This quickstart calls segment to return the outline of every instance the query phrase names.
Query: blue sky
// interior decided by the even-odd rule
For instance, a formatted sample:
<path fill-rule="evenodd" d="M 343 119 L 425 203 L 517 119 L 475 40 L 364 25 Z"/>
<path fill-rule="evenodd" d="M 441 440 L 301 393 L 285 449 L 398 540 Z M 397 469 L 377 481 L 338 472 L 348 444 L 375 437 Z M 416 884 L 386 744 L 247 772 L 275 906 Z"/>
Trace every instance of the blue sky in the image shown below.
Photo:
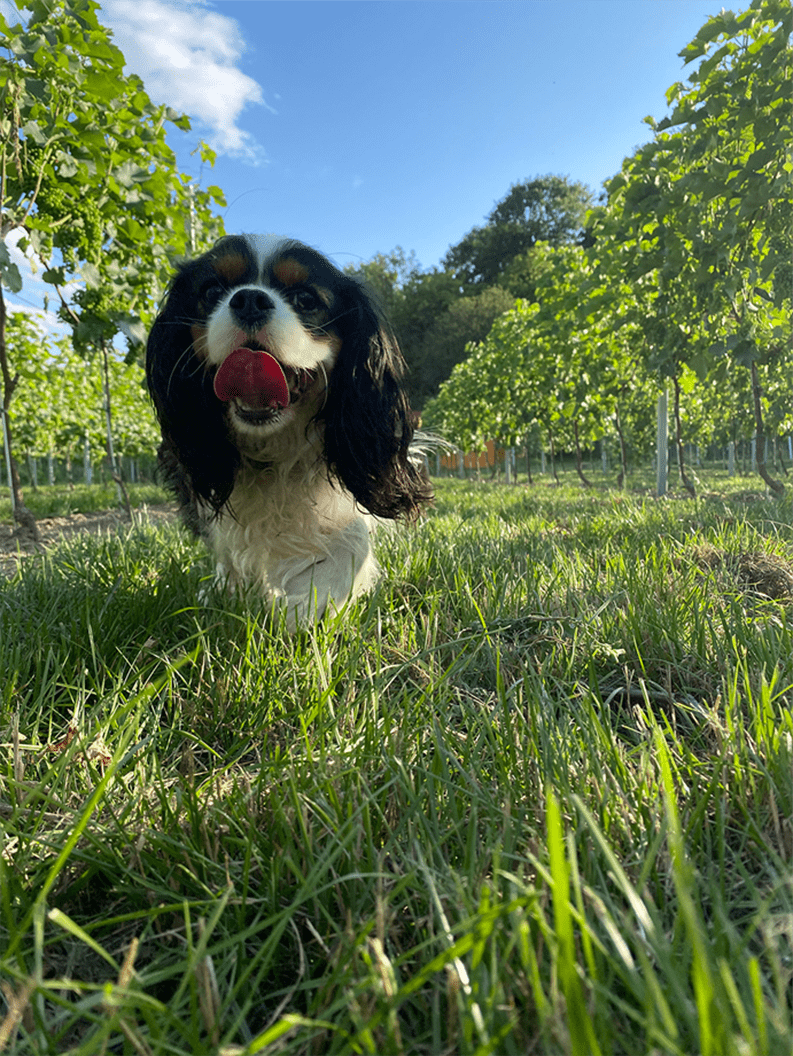
<path fill-rule="evenodd" d="M 438 265 L 447 249 L 482 219 L 515 182 L 547 174 L 566 175 L 597 190 L 651 134 L 642 118 L 664 116 L 666 88 L 689 75 L 677 55 L 721 4 L 718 0 L 237 0 L 102 0 L 100 17 L 127 58 L 127 70 L 142 77 L 150 97 L 191 115 L 193 131 L 168 133 L 182 170 L 206 184 L 219 184 L 227 194 L 226 231 L 273 232 L 298 238 L 330 254 L 342 267 L 401 246 L 427 268 Z M 11 301 L 28 310 L 40 305 L 47 288 L 25 267 L 25 290 Z M 202 167 L 194 150 L 202 138 L 219 152 L 214 170 Z M 7 18 L 19 17 L 5 0 L 0 1 Z"/>
<path fill-rule="evenodd" d="M 131 68 L 142 75 L 153 98 L 172 103 L 193 115 L 194 130 L 222 150 L 214 171 L 201 173 L 189 151 L 198 136 L 170 136 L 184 169 L 226 190 L 226 230 L 273 231 L 306 240 L 344 263 L 401 245 L 429 268 L 494 206 L 513 182 L 549 173 L 567 175 L 597 189 L 651 133 L 641 119 L 664 114 L 666 88 L 687 75 L 677 54 L 721 6 L 720 0 L 533 0 L 478 2 L 260 0 L 183 3 L 178 0 L 106 0 L 102 7 Z"/>

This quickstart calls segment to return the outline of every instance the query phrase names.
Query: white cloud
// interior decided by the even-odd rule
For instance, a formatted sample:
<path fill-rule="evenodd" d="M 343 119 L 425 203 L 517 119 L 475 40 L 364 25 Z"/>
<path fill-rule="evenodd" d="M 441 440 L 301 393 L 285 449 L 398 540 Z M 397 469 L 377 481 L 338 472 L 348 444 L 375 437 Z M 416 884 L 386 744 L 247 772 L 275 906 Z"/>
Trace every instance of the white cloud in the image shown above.
<path fill-rule="evenodd" d="M 237 23 L 232 19 L 206 8 L 201 0 L 103 0 L 100 21 L 113 31 L 114 41 L 124 54 L 128 71 L 141 77 L 153 102 L 167 104 L 188 115 L 203 126 L 202 132 L 214 150 L 258 162 L 263 161 L 263 150 L 251 135 L 239 127 L 239 118 L 246 105 L 262 105 L 274 112 L 265 101 L 261 86 L 237 67 L 246 46 Z"/>

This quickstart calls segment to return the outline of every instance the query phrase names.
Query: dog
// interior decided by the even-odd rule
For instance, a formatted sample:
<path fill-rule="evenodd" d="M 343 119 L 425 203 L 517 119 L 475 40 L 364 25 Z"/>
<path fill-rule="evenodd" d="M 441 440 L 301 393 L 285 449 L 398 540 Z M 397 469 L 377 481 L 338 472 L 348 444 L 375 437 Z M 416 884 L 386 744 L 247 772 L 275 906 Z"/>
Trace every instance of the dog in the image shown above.
<path fill-rule="evenodd" d="M 173 277 L 146 344 L 146 378 L 163 436 L 157 457 L 163 482 L 178 499 L 182 521 L 207 543 L 216 560 L 216 581 L 235 591 L 254 591 L 276 611 L 283 610 L 289 630 L 318 621 L 331 605 L 337 609 L 373 586 L 379 574 L 369 535 L 377 521 L 414 521 L 432 498 L 432 489 L 411 453 L 415 419 L 403 387 L 405 363 L 379 309 L 363 285 L 310 246 L 288 238 L 247 234 L 221 238 L 209 252 L 182 265 Z"/>

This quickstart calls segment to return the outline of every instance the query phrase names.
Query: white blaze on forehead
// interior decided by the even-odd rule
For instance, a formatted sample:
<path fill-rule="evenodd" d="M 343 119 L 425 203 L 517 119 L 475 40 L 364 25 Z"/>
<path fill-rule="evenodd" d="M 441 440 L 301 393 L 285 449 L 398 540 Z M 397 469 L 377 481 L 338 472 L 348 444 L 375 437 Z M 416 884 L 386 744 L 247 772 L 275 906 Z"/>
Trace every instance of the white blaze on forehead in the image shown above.
<path fill-rule="evenodd" d="M 250 247 L 257 264 L 259 275 L 262 276 L 273 260 L 280 256 L 290 241 L 283 236 L 272 234 L 247 234 L 242 235 Z"/>

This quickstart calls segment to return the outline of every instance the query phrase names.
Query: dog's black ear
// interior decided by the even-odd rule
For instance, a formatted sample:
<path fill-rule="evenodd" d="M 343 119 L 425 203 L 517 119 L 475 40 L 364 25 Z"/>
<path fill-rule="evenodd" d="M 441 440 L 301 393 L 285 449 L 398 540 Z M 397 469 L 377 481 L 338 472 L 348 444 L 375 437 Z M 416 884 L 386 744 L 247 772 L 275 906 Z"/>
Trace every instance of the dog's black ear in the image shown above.
<path fill-rule="evenodd" d="M 165 483 L 181 501 L 190 493 L 203 500 L 217 512 L 224 506 L 231 493 L 240 455 L 228 439 L 221 406 L 212 389 L 212 379 L 194 352 L 191 324 L 195 322 L 195 306 L 191 302 L 192 284 L 184 268 L 170 288 L 166 301 L 150 332 L 146 354 L 146 377 L 163 435 L 160 458 Z"/>
<path fill-rule="evenodd" d="M 421 471 L 409 458 L 409 449 L 414 433 L 414 418 L 402 386 L 405 364 L 395 339 L 389 332 L 379 310 L 361 285 L 347 276 L 341 291 L 344 308 L 335 322 L 343 342 L 330 379 L 328 399 L 322 414 L 325 424 L 325 454 L 329 466 L 365 510 L 380 517 L 414 519 L 432 496 L 432 490 Z"/>

